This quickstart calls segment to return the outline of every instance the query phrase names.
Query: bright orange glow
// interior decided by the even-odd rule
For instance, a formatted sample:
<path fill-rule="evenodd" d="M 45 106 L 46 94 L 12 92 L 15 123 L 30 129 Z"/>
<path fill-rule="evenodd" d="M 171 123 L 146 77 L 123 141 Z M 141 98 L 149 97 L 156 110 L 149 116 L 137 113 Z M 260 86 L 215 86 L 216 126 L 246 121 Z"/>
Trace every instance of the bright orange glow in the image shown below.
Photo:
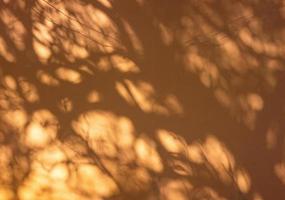
<path fill-rule="evenodd" d="M 14 198 L 14 194 L 13 193 L 10 189 L 2 187 L 0 189 L 0 199 L 11 200 Z"/>
<path fill-rule="evenodd" d="M 184 141 L 175 134 L 172 132 L 165 130 L 158 130 L 157 132 L 157 136 L 163 146 L 167 151 L 175 153 L 182 153 L 180 152 L 184 151 L 185 146 L 184 145 Z"/>
<path fill-rule="evenodd" d="M 115 87 L 120 96 L 131 105 L 134 105 L 134 101 L 128 91 L 124 84 L 119 82 L 116 82 L 116 83 Z"/>
<path fill-rule="evenodd" d="M 57 121 L 53 114 L 51 113 L 47 110 L 39 110 L 33 114 L 32 120 L 28 125 L 25 132 L 24 136 L 24 143 L 28 146 L 32 148 L 37 147 L 44 147 L 50 143 L 56 136 L 58 127 L 57 126 Z"/>
<path fill-rule="evenodd" d="M 189 199 L 189 196 L 187 194 L 190 189 L 192 189 L 192 185 L 185 181 L 175 180 L 168 180 L 170 181 L 166 181 L 162 188 L 161 187 L 162 198 L 168 200 L 175 200 L 173 199 L 180 200 L 185 200 Z"/>
<path fill-rule="evenodd" d="M 182 114 L 183 112 L 183 108 L 181 104 L 177 98 L 173 95 L 168 95 L 165 100 L 165 102 L 167 106 L 169 109 L 170 110 L 174 113 L 178 114 Z"/>
<path fill-rule="evenodd" d="M 285 163 L 279 163 L 275 165 L 274 169 L 275 173 L 279 179 L 283 182 L 284 185 L 285 183 Z"/>
<path fill-rule="evenodd" d="M 37 76 L 41 83 L 42 83 L 49 86 L 57 86 L 59 85 L 59 81 L 54 77 L 47 73 L 43 71 L 38 71 Z"/>
<path fill-rule="evenodd" d="M 1 36 L 0 39 L 0 55 L 4 57 L 10 62 L 15 62 L 15 58 L 7 49 L 7 44 L 5 43 L 3 38 Z"/>
<path fill-rule="evenodd" d="M 203 163 L 205 161 L 204 156 L 202 151 L 202 147 L 201 145 L 197 143 L 198 144 L 192 144 L 188 145 L 187 150 L 187 154 L 189 158 L 192 162 L 199 163 Z"/>
<path fill-rule="evenodd" d="M 3 81 L 7 88 L 11 89 L 12 90 L 18 89 L 17 88 L 17 84 L 15 79 L 11 76 L 7 75 L 8 76 L 5 76 Z"/>
<path fill-rule="evenodd" d="M 250 190 L 251 182 L 250 184 L 250 179 L 248 175 L 248 174 L 243 171 L 238 171 L 236 174 L 237 184 L 241 192 L 245 193 L 249 191 Z"/>
<path fill-rule="evenodd" d="M 94 90 L 90 92 L 87 97 L 87 101 L 91 103 L 95 103 L 100 101 L 101 99 L 101 97 L 99 93 L 95 90 Z"/>
<path fill-rule="evenodd" d="M 130 60 L 126 58 L 124 58 L 120 56 L 112 56 L 111 59 L 112 62 L 115 68 L 116 67 L 119 71 L 124 72 L 131 72 L 136 73 L 140 72 L 140 70 L 136 64 Z"/>
<path fill-rule="evenodd" d="M 18 128 L 20 130 L 22 130 L 27 122 L 28 121 L 28 117 L 26 112 L 24 110 L 18 109 L 20 110 L 12 110 L 8 111 L 2 116 L 3 118 L 6 122 L 7 123 Z"/>
<path fill-rule="evenodd" d="M 248 102 L 250 106 L 253 110 L 261 110 L 263 107 L 263 101 L 262 99 L 259 95 L 255 94 L 250 94 L 248 97 Z"/>
<path fill-rule="evenodd" d="M 132 146 L 134 142 L 134 133 L 133 126 L 130 120 L 126 118 L 116 116 L 111 113 L 105 112 L 98 112 L 94 111 L 83 114 L 78 120 L 73 122 L 72 125 L 74 129 L 77 133 L 81 135 L 88 140 L 89 145 L 94 149 L 94 151 L 101 155 L 106 155 L 112 157 L 118 156 L 117 148 L 122 148 L 122 150 L 129 150 Z"/>
<path fill-rule="evenodd" d="M 220 178 L 224 181 L 227 182 L 231 181 L 229 179 L 228 172 L 232 170 L 233 169 L 235 165 L 235 161 L 233 157 L 229 151 L 227 149 L 218 139 L 211 135 L 209 135 L 206 139 L 204 144 L 203 145 L 204 156 L 205 156 L 207 160 L 215 169 L 219 174 Z"/>
<path fill-rule="evenodd" d="M 139 83 L 140 84 L 135 84 L 129 80 L 127 80 L 125 81 L 134 99 L 140 108 L 141 109 L 145 112 L 151 112 L 152 110 L 152 103 L 150 99 L 152 94 L 154 91 L 151 85 L 147 83 L 143 82 Z"/>
<path fill-rule="evenodd" d="M 107 176 L 98 168 L 94 166 L 90 165 L 81 165 L 78 170 L 79 178 L 76 182 L 73 183 L 77 185 L 77 187 L 78 187 L 84 191 L 91 194 L 94 193 L 100 196 L 105 197 L 111 196 L 113 194 L 117 191 L 117 188 L 114 182 Z"/>
<path fill-rule="evenodd" d="M 58 77 L 58 78 L 71 83 L 76 84 L 80 83 L 82 80 L 80 73 L 74 70 L 67 68 L 63 67 L 56 69 L 56 74 Z"/>
<path fill-rule="evenodd" d="M 166 100 L 166 103 L 169 108 L 161 104 L 154 98 L 155 94 L 154 96 L 155 91 L 151 84 L 148 83 L 143 81 L 140 81 L 136 84 L 133 82 L 129 80 L 124 80 L 124 84 L 122 83 L 117 82 L 116 85 L 116 89 L 121 96 L 130 104 L 139 106 L 139 108 L 143 111 L 147 113 L 151 113 L 151 112 L 163 115 L 169 115 L 170 112 L 178 113 L 182 113 L 182 109 L 179 104 L 177 99 L 173 96 L 168 96 Z"/>
<path fill-rule="evenodd" d="M 46 60 L 50 58 L 51 54 L 51 52 L 49 48 L 45 45 L 37 41 L 34 41 L 33 45 L 34 47 L 34 49 L 37 55 L 40 60 L 45 62 Z"/>
<path fill-rule="evenodd" d="M 146 139 L 140 138 L 142 139 L 137 139 L 135 145 L 135 150 L 138 157 L 138 160 L 142 165 L 147 167 L 157 172 L 161 172 L 163 168 L 163 166 L 161 162 L 161 160 L 155 148 L 154 143 Z"/>
<path fill-rule="evenodd" d="M 27 101 L 32 103 L 36 102 L 40 100 L 39 98 L 40 98 L 38 94 L 38 92 L 36 86 L 26 80 L 22 79 L 20 79 L 19 82 L 19 84 L 22 90 L 24 96 Z"/>
<path fill-rule="evenodd" d="M 225 0 L 218 3 L 212 0 L 192 1 L 157 1 L 134 0 L 123 1 L 105 0 L 47 0 L 25 1 L 0 0 L 0 200 L 166 200 L 224 200 L 228 199 L 271 200 L 285 199 L 285 144 L 284 139 L 285 89 L 285 31 L 284 26 L 285 14 L 285 0 L 263 1 L 245 1 Z"/>

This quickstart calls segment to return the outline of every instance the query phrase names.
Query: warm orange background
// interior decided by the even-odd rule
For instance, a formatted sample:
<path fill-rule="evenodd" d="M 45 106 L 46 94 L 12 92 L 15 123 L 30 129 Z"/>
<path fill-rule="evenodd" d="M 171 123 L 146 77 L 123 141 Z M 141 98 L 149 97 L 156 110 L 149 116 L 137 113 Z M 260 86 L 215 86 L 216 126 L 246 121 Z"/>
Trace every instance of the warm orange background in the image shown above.
<path fill-rule="evenodd" d="M 285 0 L 65 0 L 0 0 L 0 200 L 139 200 L 285 200 L 285 147 L 284 142 L 285 120 Z"/>

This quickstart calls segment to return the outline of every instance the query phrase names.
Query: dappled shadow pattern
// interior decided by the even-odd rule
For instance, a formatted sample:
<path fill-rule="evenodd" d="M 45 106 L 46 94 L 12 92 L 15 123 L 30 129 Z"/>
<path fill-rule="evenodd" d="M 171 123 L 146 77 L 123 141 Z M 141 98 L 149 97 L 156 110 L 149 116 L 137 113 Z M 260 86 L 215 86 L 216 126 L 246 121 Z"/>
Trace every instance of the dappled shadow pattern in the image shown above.
<path fill-rule="evenodd" d="M 136 0 L 30 0 L 2 0 L 0 4 L 0 72 L 1 79 L 0 98 L 0 199 L 12 199 L 27 200 L 52 199 L 113 200 L 132 199 L 199 200 L 203 199 L 218 200 L 226 199 L 237 200 L 271 200 L 285 199 L 285 147 L 284 143 L 285 79 L 284 69 L 285 49 L 285 2 L 281 0 L 252 0 L 248 1 L 222 0 L 217 3 L 211 0 L 152 1 Z"/>

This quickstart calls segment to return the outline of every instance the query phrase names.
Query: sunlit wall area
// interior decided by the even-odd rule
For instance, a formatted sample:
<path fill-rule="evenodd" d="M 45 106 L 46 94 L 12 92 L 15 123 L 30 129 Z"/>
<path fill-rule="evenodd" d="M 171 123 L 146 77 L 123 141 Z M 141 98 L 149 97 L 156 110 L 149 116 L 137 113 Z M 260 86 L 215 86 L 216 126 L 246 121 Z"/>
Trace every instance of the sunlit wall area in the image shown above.
<path fill-rule="evenodd" d="M 179 1 L 163 0 L 1 0 L 0 5 L 0 200 L 189 200 L 280 200 L 285 199 L 285 37 L 285 0 L 219 0 L 183 0 Z"/>

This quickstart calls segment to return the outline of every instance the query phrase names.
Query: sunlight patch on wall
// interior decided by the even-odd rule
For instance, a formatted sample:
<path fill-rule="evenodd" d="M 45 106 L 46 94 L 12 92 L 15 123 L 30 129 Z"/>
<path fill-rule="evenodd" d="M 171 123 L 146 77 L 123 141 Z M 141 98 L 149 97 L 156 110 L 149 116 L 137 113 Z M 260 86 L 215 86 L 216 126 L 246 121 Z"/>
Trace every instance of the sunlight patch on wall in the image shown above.
<path fill-rule="evenodd" d="M 100 93 L 95 90 L 93 90 L 90 92 L 89 93 L 86 98 L 89 103 L 96 103 L 101 101 L 102 100 L 102 96 L 99 94 Z"/>
<path fill-rule="evenodd" d="M 244 42 L 244 44 L 252 48 L 255 52 L 259 53 L 263 53 L 273 57 L 280 56 L 284 53 L 284 51 L 283 47 L 271 42 L 267 42 L 266 40 L 258 39 L 260 38 L 255 38 L 251 32 L 248 28 L 242 28 L 239 32 L 239 36 L 242 41 Z"/>
<path fill-rule="evenodd" d="M 101 10 L 94 7 L 90 5 L 89 7 L 88 5 L 88 10 L 86 10 L 91 12 L 93 13 L 89 13 L 91 17 L 94 22 L 98 22 L 100 27 L 104 28 L 105 26 L 106 28 L 112 24 L 112 22 L 106 14 L 102 11 Z"/>
<path fill-rule="evenodd" d="M 78 120 L 74 121 L 72 125 L 75 131 L 82 136 L 95 153 L 100 157 L 103 164 L 123 187 L 127 190 L 139 190 L 143 188 L 147 188 L 151 178 L 148 171 L 150 170 L 157 173 L 161 173 L 163 169 L 162 161 L 158 152 L 157 151 L 155 142 L 146 135 L 142 134 L 139 138 L 135 137 L 134 127 L 131 121 L 126 117 L 114 115 L 113 113 L 100 111 L 90 111 L 80 116 Z M 135 164 L 136 167 L 130 167 Z"/>
<path fill-rule="evenodd" d="M 10 37 L 12 42 L 18 50 L 24 50 L 25 48 L 25 41 L 24 43 L 25 34 L 27 33 L 22 21 L 18 18 L 16 16 L 13 12 L 8 9 L 1 9 L 0 15 L 1 19 L 6 27 L 7 29 L 9 26 L 9 37 Z"/>
<path fill-rule="evenodd" d="M 21 200 L 41 200 L 56 199 L 65 200 L 72 199 L 76 199 L 80 198 L 80 196 L 75 194 L 74 193 L 62 180 L 54 180 L 45 169 L 43 169 L 41 165 L 37 165 L 37 168 L 34 168 L 34 171 L 30 175 L 23 185 L 19 188 L 18 193 Z"/>
<path fill-rule="evenodd" d="M 59 101 L 58 106 L 58 107 L 62 112 L 67 113 L 72 111 L 73 109 L 73 103 L 71 99 L 67 97 L 63 98 Z"/>
<path fill-rule="evenodd" d="M 115 84 L 115 87 L 120 96 L 129 104 L 134 106 L 135 104 L 135 102 L 132 97 L 128 90 L 128 89 L 124 83 L 122 82 L 118 82 L 118 80 Z"/>
<path fill-rule="evenodd" d="M 185 160 L 188 160 L 200 166 L 202 171 L 207 170 L 214 172 L 224 184 L 236 184 L 241 192 L 246 193 L 250 190 L 251 184 L 249 175 L 247 174 L 245 170 L 236 168 L 236 162 L 233 156 L 222 142 L 219 141 L 216 137 L 212 135 L 208 135 L 203 142 L 195 141 L 188 143 L 182 138 L 174 133 L 163 129 L 161 129 L 156 131 L 156 136 L 161 144 L 164 148 L 169 154 L 168 162 L 171 166 L 172 170 L 177 174 L 182 175 L 193 175 L 200 172 Z"/>
<path fill-rule="evenodd" d="M 170 131 L 165 130 L 161 129 L 159 131 L 158 129 L 156 134 L 159 140 L 162 145 L 168 152 L 175 153 L 181 153 L 185 150 L 186 144 L 184 140 L 176 134 Z"/>
<path fill-rule="evenodd" d="M 284 185 L 285 185 L 285 162 L 281 162 L 283 163 L 277 163 L 274 167 L 274 171 L 277 177 L 281 180 Z"/>
<path fill-rule="evenodd" d="M 186 69 L 192 72 L 198 73 L 200 78 L 201 83 L 206 87 L 209 88 L 216 85 L 220 77 L 219 78 L 219 73 L 218 68 L 216 65 L 206 58 L 198 54 L 194 48 L 189 52 L 185 59 Z"/>
<path fill-rule="evenodd" d="M 58 164 L 63 163 L 67 160 L 67 156 L 60 146 L 54 145 L 50 145 L 43 149 L 44 150 L 39 151 L 33 155 L 33 159 L 36 164 L 42 165 L 43 168 L 49 171 L 50 170 L 55 166 Z"/>
<path fill-rule="evenodd" d="M 58 122 L 56 118 L 50 111 L 46 110 L 37 110 L 33 115 L 29 124 L 28 124 L 22 139 L 24 144 L 31 148 L 39 148 L 44 147 L 50 143 L 56 136 L 58 128 Z"/>
<path fill-rule="evenodd" d="M 13 127 L 19 129 L 17 130 L 22 130 L 27 122 L 28 122 L 28 116 L 25 110 L 21 109 L 16 109 L 18 110 L 9 110 L 6 112 L 2 114 L 2 120 L 3 120 L 7 123 Z"/>
<path fill-rule="evenodd" d="M 38 102 L 40 99 L 40 95 L 39 97 L 38 91 L 36 86 L 25 79 L 23 78 L 19 78 L 19 85 L 22 91 L 22 93 L 24 97 L 28 102 L 33 103 Z"/>
<path fill-rule="evenodd" d="M 249 68 L 246 66 L 247 67 L 242 67 L 240 66 L 245 66 L 245 61 L 243 57 L 240 49 L 238 45 L 235 41 L 231 40 L 229 37 L 225 36 L 219 36 L 223 39 L 218 39 L 218 42 L 219 40 L 221 46 L 221 50 L 225 56 L 222 57 L 222 63 L 224 68 L 229 69 L 231 68 L 236 71 L 240 73 L 246 72 L 245 71 Z"/>
<path fill-rule="evenodd" d="M 143 166 L 148 168 L 156 172 L 160 172 L 163 170 L 163 166 L 159 155 L 156 150 L 155 145 L 155 143 L 149 139 L 141 137 L 143 138 L 140 138 L 136 139 L 135 146 L 135 150 L 138 157 L 138 163 L 139 163 Z"/>
<path fill-rule="evenodd" d="M 109 0 L 99 0 L 97 1 L 103 4 L 103 5 L 110 9 L 112 8 L 112 5 Z"/>
<path fill-rule="evenodd" d="M 33 31 L 34 36 L 40 41 L 46 44 L 47 44 L 53 41 L 51 34 L 51 28 L 53 28 L 53 27 L 52 23 L 48 23 L 42 24 L 44 23 L 35 22 L 33 28 L 34 28 Z"/>
<path fill-rule="evenodd" d="M 82 59 L 87 58 L 89 55 L 89 53 L 85 47 L 77 45 L 71 45 L 70 47 L 71 53 L 75 58 Z"/>
<path fill-rule="evenodd" d="M 188 152 L 188 156 L 190 160 L 199 164 L 205 164 L 210 172 L 213 168 L 215 170 L 219 178 L 223 183 L 236 185 L 241 193 L 248 193 L 251 188 L 251 180 L 248 173 L 243 169 L 238 167 L 235 160 L 233 156 L 229 151 L 224 144 L 220 142 L 217 138 L 211 135 L 208 135 L 203 143 L 199 144 L 194 143 L 188 146 L 189 151 Z"/>
<path fill-rule="evenodd" d="M 56 73 L 57 77 L 62 80 L 75 84 L 79 84 L 82 80 L 81 74 L 78 72 L 72 69 L 64 67 L 61 67 L 57 69 L 55 73 Z"/>
<path fill-rule="evenodd" d="M 22 109 L 22 106 L 23 100 L 16 91 L 11 90 L 7 89 L 0 89 L 0 108 L 4 110 L 17 109 Z"/>
<path fill-rule="evenodd" d="M 263 100 L 261 96 L 257 94 L 253 93 L 249 94 L 247 97 L 248 103 L 252 110 L 259 111 L 263 109 Z"/>
<path fill-rule="evenodd" d="M 238 170 L 236 173 L 235 177 L 237 185 L 239 189 L 242 193 L 246 193 L 249 192 L 251 186 L 251 182 L 249 177 L 247 173 L 243 170 Z"/>
<path fill-rule="evenodd" d="M 156 113 L 162 115 L 168 115 L 172 113 L 177 113 L 181 112 L 181 108 L 179 103 L 176 97 L 171 95 L 167 96 L 165 102 L 163 102 L 167 105 L 163 105 L 163 104 L 158 102 L 155 97 L 156 92 L 153 87 L 152 85 L 147 82 L 143 81 L 134 82 L 126 79 L 123 83 L 117 82 L 115 86 L 117 91 L 122 98 L 127 101 L 130 105 L 137 106 L 144 112 L 149 113 Z"/>
<path fill-rule="evenodd" d="M 6 43 L 2 37 L 0 37 L 0 55 L 5 58 L 8 62 L 15 62 L 16 60 L 15 56 L 10 52 L 9 51 Z"/>
<path fill-rule="evenodd" d="M 125 73 L 138 73 L 141 71 L 139 67 L 130 59 L 126 57 L 119 55 L 115 55 L 108 57 L 104 57 L 99 60 L 96 67 L 100 70 L 104 71 L 108 71 L 114 68 L 120 72 Z"/>
<path fill-rule="evenodd" d="M 200 164 L 201 164 L 205 162 L 205 158 L 203 154 L 203 152 L 202 145 L 198 143 L 192 143 L 187 146 L 187 155 L 188 159 L 195 163 Z"/>
<path fill-rule="evenodd" d="M 76 181 L 77 187 L 88 193 L 94 194 L 94 193 L 102 197 L 108 197 L 112 195 L 117 192 L 118 189 L 114 181 L 100 170 L 99 168 L 93 165 L 81 165 L 78 170 L 78 175 L 79 179 Z"/>
<path fill-rule="evenodd" d="M 8 89 L 15 90 L 17 89 L 17 83 L 14 77 L 10 75 L 6 75 L 5 77 L 4 75 L 3 81 L 4 87 L 5 85 Z"/>
<path fill-rule="evenodd" d="M 206 186 L 204 187 L 196 188 L 191 191 L 191 199 L 196 200 L 200 200 L 204 199 L 211 200 L 226 200 L 228 199 L 224 198 L 221 196 L 212 188 Z"/>
<path fill-rule="evenodd" d="M 84 59 L 88 57 L 89 56 L 89 52 L 88 51 L 87 46 L 84 41 L 83 44 L 79 44 L 72 42 L 67 38 L 62 38 L 65 40 L 62 40 L 62 45 L 64 49 L 64 51 L 60 53 L 63 53 L 64 53 L 66 58 L 71 62 L 75 62 L 78 59 Z M 76 40 L 80 40 L 79 38 L 83 37 L 79 34 L 75 34 L 74 38 L 75 37 L 79 39 Z M 66 35 L 65 37 L 67 37 Z M 57 52 L 59 53 L 61 52 Z"/>
<path fill-rule="evenodd" d="M 84 138 L 85 138 L 88 143 L 93 150 L 99 155 L 113 157 L 119 156 L 117 150 L 118 148 L 124 150 L 129 150 L 133 144 L 134 140 L 134 128 L 132 122 L 128 118 L 124 117 L 117 116 L 111 113 L 107 112 L 94 111 L 90 111 L 81 115 L 78 120 L 72 122 L 72 126 L 74 130 Z"/>
<path fill-rule="evenodd" d="M 257 93 L 253 92 L 246 94 L 240 94 L 236 97 L 234 98 L 233 94 L 228 90 L 220 88 L 218 88 L 214 90 L 214 95 L 220 104 L 225 107 L 229 109 L 230 113 L 234 113 L 238 120 L 239 120 L 245 124 L 248 128 L 253 129 L 254 129 L 255 125 L 256 119 L 257 114 L 263 109 L 264 105 L 264 101 L 262 97 Z"/>
<path fill-rule="evenodd" d="M 221 105 L 222 105 L 229 108 L 232 104 L 231 98 L 227 91 L 220 88 L 216 88 L 218 89 L 214 90 L 214 95 Z"/>
<path fill-rule="evenodd" d="M 267 68 L 271 71 L 281 70 L 282 68 L 282 64 L 279 60 L 275 59 L 267 59 L 265 64 Z M 277 84 L 275 83 L 276 81 L 274 76 L 272 76 L 272 73 L 268 73 L 268 77 L 266 77 L 267 79 L 270 78 L 273 80 L 266 80 L 270 83 L 271 83 L 272 86 L 274 86 Z"/>
<path fill-rule="evenodd" d="M 162 40 L 163 40 L 164 44 L 169 45 L 173 42 L 173 34 L 166 26 L 161 23 L 159 23 L 158 27 L 159 27 Z"/>
<path fill-rule="evenodd" d="M 141 82 L 137 84 L 136 84 L 129 80 L 126 80 L 125 82 L 135 101 L 137 103 L 141 110 L 142 110 L 145 112 L 151 112 L 153 104 L 152 100 L 150 99 L 152 94 L 154 94 L 154 91 L 153 86 L 146 82 Z"/>
<path fill-rule="evenodd" d="M 62 200 L 75 199 L 81 199 L 79 195 L 75 195 L 73 191 L 61 180 L 55 180 L 50 176 L 49 172 L 45 169 L 39 164 L 35 165 L 34 163 L 33 167 L 34 167 L 33 171 L 23 185 L 20 187 L 19 192 L 20 199 L 27 200 L 37 200 L 58 199 Z"/>
<path fill-rule="evenodd" d="M 97 68 L 102 71 L 107 71 L 111 70 L 111 62 L 110 57 L 105 57 L 107 58 L 103 58 L 99 59 L 99 60 L 96 64 L 96 68 Z"/>
<path fill-rule="evenodd" d="M 244 111 L 244 115 L 242 119 L 242 120 L 250 129 L 254 129 L 255 128 L 255 124 L 258 111 L 259 113 L 263 108 L 264 104 L 263 99 L 259 94 L 255 93 L 247 93 L 249 94 L 241 95 L 239 97 L 239 103 L 241 107 Z"/>
<path fill-rule="evenodd" d="M 253 200 L 264 200 L 262 196 L 260 194 L 256 193 L 253 195 Z"/>
<path fill-rule="evenodd" d="M 131 60 L 127 58 L 117 55 L 111 57 L 111 61 L 114 67 L 120 71 L 120 72 L 127 73 L 139 73 L 141 71 L 137 65 Z"/>
<path fill-rule="evenodd" d="M 58 164 L 56 165 L 51 169 L 50 174 L 51 179 L 57 181 L 65 181 L 67 180 L 69 175 L 68 170 L 65 164 Z"/>
<path fill-rule="evenodd" d="M 91 69 L 92 67 L 85 65 L 80 65 L 79 68 L 80 71 L 85 73 L 89 75 L 94 75 L 94 71 Z"/>
<path fill-rule="evenodd" d="M 12 171 L 10 166 L 10 162 L 13 157 L 13 153 L 11 149 L 8 145 L 3 145 L 3 143 L 0 147 L 0 169 L 2 173 L 0 175 L 0 179 L 3 185 L 3 186 L 7 184 L 8 187 L 9 185 L 9 184 L 12 180 L 13 175 L 13 171 Z M 0 187 L 1 188 L 2 184 Z"/>
<path fill-rule="evenodd" d="M 37 55 L 39 60 L 43 62 L 47 62 L 47 61 L 51 56 L 52 55 L 51 51 L 48 46 L 38 41 L 34 40 L 33 43 L 34 50 L 36 54 Z"/>
<path fill-rule="evenodd" d="M 58 199 L 62 200 L 75 199 L 81 199 L 80 196 L 82 195 L 77 195 L 75 191 L 71 188 L 68 182 L 71 176 L 70 172 L 76 172 L 75 171 L 69 171 L 68 165 L 64 163 L 67 159 L 63 151 L 57 146 L 53 145 L 54 146 L 49 146 L 39 151 L 35 151 L 35 152 L 32 156 L 30 173 L 22 185 L 20 185 L 18 192 L 20 199 L 27 200 L 37 200 Z"/>
<path fill-rule="evenodd" d="M 35 38 L 33 43 L 35 51 L 37 55 L 42 62 L 46 62 L 52 55 L 50 54 L 52 53 L 50 47 L 53 42 L 53 39 L 52 34 L 51 36 L 53 26 L 48 23 L 43 23 L 35 22 L 32 30 Z"/>
<path fill-rule="evenodd" d="M 128 39 L 129 39 L 132 46 L 131 48 L 133 48 L 136 52 L 137 54 L 142 55 L 143 55 L 144 51 L 142 43 L 134 30 L 131 26 L 127 21 L 123 21 L 123 23 L 126 33 L 127 31 Z"/>
<path fill-rule="evenodd" d="M 161 198 L 167 200 L 185 200 L 189 199 L 189 194 L 193 187 L 188 181 L 181 179 L 183 180 L 176 179 L 178 180 L 172 179 L 174 180 L 169 179 L 171 180 L 165 180 L 162 184 L 160 188 L 160 190 Z"/>
<path fill-rule="evenodd" d="M 10 200 L 14 199 L 14 195 L 10 188 L 0 187 L 0 199 L 6 200 Z"/>
<path fill-rule="evenodd" d="M 124 148 L 129 148 L 133 145 L 135 138 L 134 133 L 135 131 L 134 126 L 130 119 L 126 117 L 121 117 L 117 119 L 117 125 L 118 123 L 117 131 L 122 134 L 116 136 L 116 138 L 117 142 L 116 142 L 119 147 Z"/>
<path fill-rule="evenodd" d="M 175 158 L 175 155 L 170 162 L 169 162 L 174 173 L 180 176 L 194 176 L 195 174 L 193 168 L 190 163 L 182 161 L 183 160 L 179 160 L 179 158 Z"/>
<path fill-rule="evenodd" d="M 33 148 L 34 147 L 43 147 L 47 145 L 51 140 L 52 137 L 54 137 L 52 133 L 46 130 L 40 125 L 37 123 L 31 123 L 27 128 L 26 133 L 25 144 Z"/>
<path fill-rule="evenodd" d="M 37 73 L 37 77 L 42 84 L 49 86 L 59 86 L 59 81 L 54 77 L 48 73 L 43 71 L 44 70 L 39 70 Z"/>
<path fill-rule="evenodd" d="M 183 114 L 183 109 L 182 105 L 178 99 L 175 95 L 169 94 L 171 95 L 167 95 L 165 99 L 165 103 L 167 108 L 173 113 L 178 114 Z"/>
<path fill-rule="evenodd" d="M 230 181 L 230 177 L 228 175 L 228 171 L 231 171 L 235 165 L 235 161 L 233 156 L 227 149 L 216 137 L 209 135 L 205 140 L 203 147 L 204 154 L 207 160 L 215 169 L 219 174 L 220 177 L 223 181 L 228 182 Z"/>
<path fill-rule="evenodd" d="M 83 12 L 80 13 L 84 13 L 82 17 L 87 21 L 89 25 L 94 27 L 97 30 L 91 30 L 90 29 L 89 34 L 97 43 L 97 45 L 95 41 L 94 45 L 99 49 L 105 52 L 112 52 L 118 44 L 119 40 L 117 38 L 117 28 L 114 24 L 112 20 L 103 12 L 101 10 L 94 7 L 90 5 L 89 5 L 85 7 Z"/>
<path fill-rule="evenodd" d="M 276 123 L 271 123 L 268 128 L 266 132 L 266 145 L 267 149 L 272 150 L 276 147 L 278 138 L 278 127 Z"/>
<path fill-rule="evenodd" d="M 120 183 L 122 188 L 127 192 L 134 193 L 142 191 L 147 191 L 145 190 L 150 189 L 150 184 L 152 180 L 151 174 L 149 172 L 146 168 L 140 166 L 136 167 L 127 167 L 126 165 L 122 165 L 122 166 L 116 168 L 116 175 L 115 175 L 117 179 Z"/>

